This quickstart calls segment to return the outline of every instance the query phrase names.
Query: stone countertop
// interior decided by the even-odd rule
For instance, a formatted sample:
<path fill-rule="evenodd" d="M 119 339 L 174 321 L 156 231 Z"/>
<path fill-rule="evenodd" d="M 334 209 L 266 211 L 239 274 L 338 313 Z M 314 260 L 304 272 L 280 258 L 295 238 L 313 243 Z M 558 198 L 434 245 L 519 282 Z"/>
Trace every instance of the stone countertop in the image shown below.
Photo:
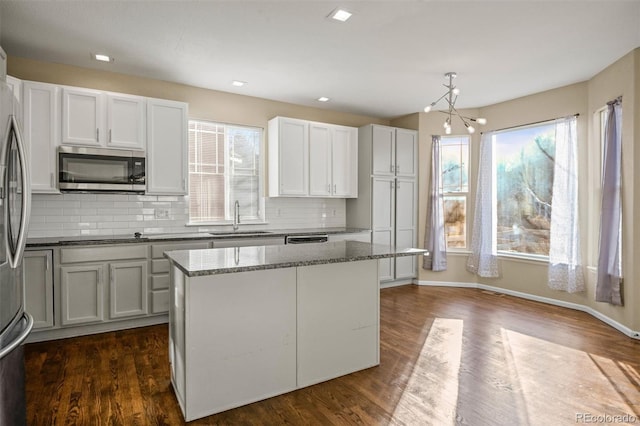
<path fill-rule="evenodd" d="M 168 241 L 179 241 L 203 239 L 209 240 L 222 239 L 257 238 L 284 237 L 288 235 L 311 235 L 357 233 L 369 231 L 369 229 L 339 227 L 333 228 L 288 229 L 270 230 L 251 230 L 243 229 L 235 232 L 231 231 L 208 231 L 184 233 L 145 234 L 135 237 L 133 233 L 128 235 L 93 236 L 53 237 L 27 238 L 27 248 L 36 247 L 47 247 L 81 245 L 97 245 L 131 243 L 142 243 Z"/>
<path fill-rule="evenodd" d="M 395 248 L 383 245 L 352 241 L 340 241 L 324 243 L 275 246 L 258 246 L 189 250 L 166 251 L 163 255 L 189 277 L 260 270 L 284 268 L 385 258 L 392 257 L 425 254 L 428 250 L 413 248 Z"/>

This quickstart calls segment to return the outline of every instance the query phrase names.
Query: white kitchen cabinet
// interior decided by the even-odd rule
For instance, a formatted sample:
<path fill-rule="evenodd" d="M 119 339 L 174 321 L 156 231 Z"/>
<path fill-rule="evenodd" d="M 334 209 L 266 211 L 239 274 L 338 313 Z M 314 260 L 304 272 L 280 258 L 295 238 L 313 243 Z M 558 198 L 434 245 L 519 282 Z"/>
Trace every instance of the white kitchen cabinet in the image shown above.
<path fill-rule="evenodd" d="M 121 148 L 135 150 L 144 150 L 146 146 L 146 102 L 144 98 L 136 96 L 110 93 L 106 94 L 107 114 L 106 140 L 105 145 L 110 148 Z"/>
<path fill-rule="evenodd" d="M 281 117 L 277 117 L 269 121 L 269 196 L 274 197 L 279 196 L 343 198 L 357 197 L 357 128 Z"/>
<path fill-rule="evenodd" d="M 372 232 L 371 239 L 373 243 L 399 247 L 417 247 L 417 172 L 418 140 L 417 131 L 378 125 L 367 125 L 359 129 L 358 163 L 359 195 L 357 199 L 349 199 L 346 204 L 347 216 L 346 223 L 348 227 L 370 228 Z M 416 258 L 411 256 L 394 259 L 380 259 L 379 264 L 379 277 L 382 282 L 408 282 L 417 275 Z"/>
<path fill-rule="evenodd" d="M 34 319 L 34 329 L 39 329 L 53 327 L 54 323 L 53 314 L 54 303 L 53 296 L 53 279 L 52 250 L 38 250 L 36 251 L 26 251 L 23 258 L 24 294 L 25 309 Z"/>
<path fill-rule="evenodd" d="M 346 198 L 357 197 L 357 129 L 349 127 L 310 122 L 309 127 L 309 196 Z"/>
<path fill-rule="evenodd" d="M 104 293 L 103 287 L 104 275 L 104 269 L 103 264 L 82 264 L 84 265 L 64 266 L 60 266 L 61 292 L 61 317 L 62 325 L 70 325 L 103 321 Z"/>
<path fill-rule="evenodd" d="M 309 192 L 308 176 L 309 156 L 309 122 L 302 120 L 279 117 L 270 120 L 268 125 L 269 169 L 269 197 L 284 196 L 307 196 Z"/>
<path fill-rule="evenodd" d="M 13 114 L 18 118 L 19 122 L 22 122 L 22 111 L 21 107 L 22 101 L 22 80 L 8 75 L 6 77 L 6 82 L 9 87 L 15 98 L 16 102 L 13 103 Z"/>
<path fill-rule="evenodd" d="M 110 307 L 110 319 L 144 315 L 148 314 L 148 290 L 147 285 L 148 281 L 147 270 L 148 261 L 123 262 L 112 262 L 109 267 L 110 275 L 110 289 L 109 293 Z"/>
<path fill-rule="evenodd" d="M 32 193 L 59 193 L 56 183 L 56 174 L 57 148 L 60 143 L 60 89 L 57 85 L 28 81 L 23 81 L 23 88 L 23 133 L 31 169 L 31 181 Z"/>
<path fill-rule="evenodd" d="M 99 147 L 101 146 L 101 131 L 104 139 L 104 103 L 101 91 L 80 88 L 64 87 L 62 91 L 62 144 L 81 145 Z"/>
<path fill-rule="evenodd" d="M 151 195 L 187 195 L 187 177 L 188 172 L 187 161 L 188 157 L 187 134 L 187 114 L 188 104 L 181 102 L 156 99 L 147 99 L 147 193 Z"/>
<path fill-rule="evenodd" d="M 105 92 L 90 89 L 70 87 L 64 87 L 62 97 L 62 143 L 67 144 L 111 148 L 119 148 L 137 150 L 144 150 L 146 141 L 145 98 L 130 95 Z"/>

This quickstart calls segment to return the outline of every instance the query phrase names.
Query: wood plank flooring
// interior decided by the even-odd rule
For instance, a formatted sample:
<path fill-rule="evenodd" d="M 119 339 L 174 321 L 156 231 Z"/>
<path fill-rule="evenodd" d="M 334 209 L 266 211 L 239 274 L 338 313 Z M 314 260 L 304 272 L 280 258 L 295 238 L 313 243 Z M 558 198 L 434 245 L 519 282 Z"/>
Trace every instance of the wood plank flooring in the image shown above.
<path fill-rule="evenodd" d="M 381 290 L 381 362 L 380 366 L 192 422 L 193 425 L 454 425 L 572 425 L 583 423 L 611 424 L 624 422 L 640 424 L 640 342 L 629 338 L 596 319 L 584 313 L 475 289 L 434 288 L 409 285 Z M 28 425 L 180 425 L 184 422 L 171 387 L 167 351 L 168 326 L 162 325 L 56 341 L 30 344 L 25 347 Z"/>

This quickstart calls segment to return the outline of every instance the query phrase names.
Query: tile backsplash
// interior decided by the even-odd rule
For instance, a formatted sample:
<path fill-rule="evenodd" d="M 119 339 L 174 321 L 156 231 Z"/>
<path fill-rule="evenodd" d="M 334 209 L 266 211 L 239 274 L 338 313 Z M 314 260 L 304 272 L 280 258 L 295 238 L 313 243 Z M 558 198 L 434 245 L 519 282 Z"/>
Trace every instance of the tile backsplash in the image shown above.
<path fill-rule="evenodd" d="M 166 196 L 111 194 L 70 194 L 33 194 L 31 216 L 28 237 L 53 237 L 126 235 L 140 232 L 144 234 L 155 233 L 175 233 L 194 232 L 220 229 L 220 226 L 188 226 L 188 196 Z M 306 198 L 265 198 L 266 224 L 242 224 L 241 227 L 253 229 L 292 229 L 334 227 L 344 227 L 346 222 L 345 199 Z"/>

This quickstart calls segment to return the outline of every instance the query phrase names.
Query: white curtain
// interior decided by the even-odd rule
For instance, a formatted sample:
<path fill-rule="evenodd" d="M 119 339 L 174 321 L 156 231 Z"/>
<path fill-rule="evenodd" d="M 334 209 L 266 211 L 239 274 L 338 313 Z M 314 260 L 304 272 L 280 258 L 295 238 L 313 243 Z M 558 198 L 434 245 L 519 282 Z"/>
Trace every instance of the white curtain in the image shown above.
<path fill-rule="evenodd" d="M 584 281 L 580 250 L 580 237 L 578 215 L 578 169 L 576 123 L 576 116 L 557 120 L 555 124 L 555 157 L 552 208 L 550 231 L 550 242 L 548 283 L 550 288 L 571 293 L 584 291 Z"/>
<path fill-rule="evenodd" d="M 429 204 L 427 210 L 427 216 L 424 247 L 429 251 L 428 256 L 423 256 L 423 268 L 434 271 L 443 271 L 447 269 L 446 243 L 444 228 L 444 215 L 443 198 L 441 180 L 441 171 L 440 136 L 434 135 L 432 138 L 431 185 L 429 195 Z"/>
<path fill-rule="evenodd" d="M 616 305 L 623 305 L 623 297 L 621 288 L 622 278 L 621 252 L 622 248 L 622 227 L 621 172 L 622 138 L 621 132 L 622 112 L 622 99 L 619 98 L 612 102 L 608 103 L 607 120 L 605 135 L 602 202 L 601 212 L 598 266 L 598 273 L 596 289 L 596 301 L 605 302 Z"/>
<path fill-rule="evenodd" d="M 477 183 L 475 209 L 471 247 L 472 252 L 467 261 L 467 270 L 477 274 L 482 277 L 499 277 L 498 267 L 496 241 L 494 234 L 495 225 L 497 221 L 494 207 L 495 191 L 493 183 L 494 163 L 492 146 L 493 132 L 487 132 L 482 135 L 478 179 Z"/>

